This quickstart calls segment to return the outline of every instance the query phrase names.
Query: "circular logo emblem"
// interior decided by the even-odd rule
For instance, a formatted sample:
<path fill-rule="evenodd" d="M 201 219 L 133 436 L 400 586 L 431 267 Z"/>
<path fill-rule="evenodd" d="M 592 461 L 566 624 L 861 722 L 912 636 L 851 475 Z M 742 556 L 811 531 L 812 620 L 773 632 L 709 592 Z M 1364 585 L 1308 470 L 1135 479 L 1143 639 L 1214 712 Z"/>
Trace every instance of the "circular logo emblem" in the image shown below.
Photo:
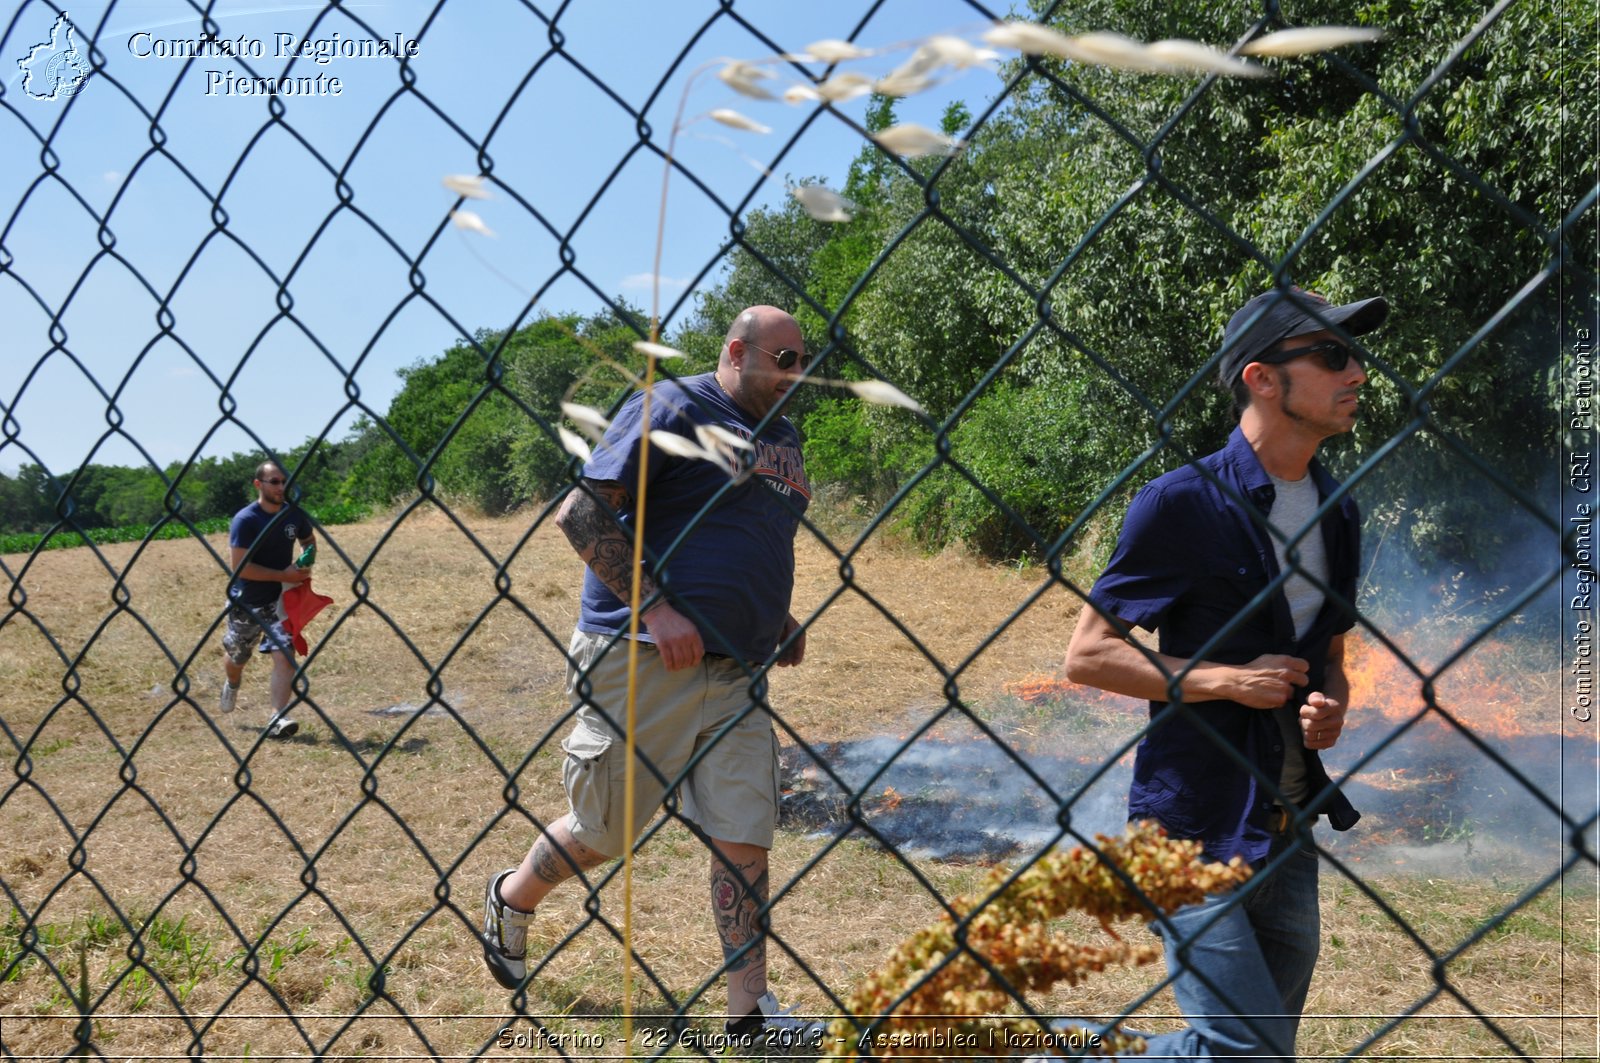
<path fill-rule="evenodd" d="M 82 87 L 92 70 L 77 49 L 58 52 L 51 56 L 45 68 L 44 80 L 52 98 L 60 99 L 74 96 Z"/>

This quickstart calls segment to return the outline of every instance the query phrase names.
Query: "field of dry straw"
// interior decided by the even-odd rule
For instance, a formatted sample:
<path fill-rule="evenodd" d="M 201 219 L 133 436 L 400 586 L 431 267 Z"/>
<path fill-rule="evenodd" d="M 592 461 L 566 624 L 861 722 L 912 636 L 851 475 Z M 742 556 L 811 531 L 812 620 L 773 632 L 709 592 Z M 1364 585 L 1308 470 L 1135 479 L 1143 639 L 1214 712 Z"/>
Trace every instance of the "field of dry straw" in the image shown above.
<path fill-rule="evenodd" d="M 0 633 L 0 700 L 9 760 L 1 781 L 0 1039 L 7 1054 L 55 1056 L 72 1050 L 81 999 L 95 1009 L 91 1039 L 107 1059 L 180 1054 L 405 1058 L 556 1055 L 545 1049 L 495 1047 L 511 1004 L 483 970 L 475 938 L 485 876 L 518 860 L 533 836 L 532 817 L 559 814 L 564 658 L 581 568 L 558 531 L 523 518 L 473 521 L 475 544 L 441 513 L 420 511 L 392 530 L 387 520 L 329 530 L 345 557 L 367 560 L 365 604 L 355 604 L 350 569 L 324 541 L 315 587 L 337 601 L 316 623 L 300 736 L 282 745 L 259 741 L 267 714 L 266 667 L 251 665 L 236 714 L 216 713 L 222 570 L 195 540 L 104 548 L 113 576 L 86 550 L 48 552 L 31 562 Z M 1393 874 L 1358 885 L 1324 874 L 1324 951 L 1300 1043 L 1304 1057 L 1343 1053 L 1419 1001 L 1427 1001 L 1368 1053 L 1412 1058 L 1512 1056 L 1462 1004 L 1493 1016 L 1529 1055 L 1595 1054 L 1595 895 L 1576 881 L 1548 886 L 1436 972 L 1424 946 L 1446 955 L 1537 883 L 1510 873 L 1443 880 Z M 876 543 L 850 558 L 845 586 L 838 557 L 802 531 L 795 613 L 815 616 L 804 666 L 773 673 L 770 699 L 787 727 L 811 743 L 908 734 L 957 694 L 1007 738 L 1023 745 L 1066 724 L 1003 693 L 1007 681 L 1056 669 L 1079 604 L 1070 592 L 1050 588 L 951 680 L 922 651 L 955 670 L 1047 580 L 1040 569 L 1003 568 Z M 782 830 L 774 852 L 775 988 L 786 1003 L 829 1014 L 828 987 L 840 997 L 901 938 L 934 919 L 939 908 L 917 876 L 949 895 L 973 889 L 984 868 L 923 859 L 912 866 L 854 836 L 834 848 L 808 831 Z M 638 979 L 635 1006 L 646 1025 L 673 1010 L 662 990 L 707 1017 L 722 1003 L 701 846 L 675 823 L 650 839 L 636 862 L 634 944 L 652 974 Z M 619 1053 L 620 947 L 601 922 L 622 925 L 620 877 L 590 901 L 570 884 L 547 901 L 533 935 L 535 951 L 556 953 L 531 987 L 525 1007 L 559 1033 L 611 1038 L 604 1050 L 575 1048 L 576 1059 Z M 1160 982 L 1157 970 L 1115 971 L 1033 1003 L 1043 1011 L 1116 1014 Z M 1175 1010 L 1168 994 L 1144 1003 L 1150 1028 Z M 1381 910 L 1379 899 L 1411 924 L 1415 937 Z M 436 668 L 438 703 L 427 714 L 430 678 Z M 949 723 L 946 737 L 970 738 L 971 728 Z M 78 662 L 65 684 L 61 654 Z"/>

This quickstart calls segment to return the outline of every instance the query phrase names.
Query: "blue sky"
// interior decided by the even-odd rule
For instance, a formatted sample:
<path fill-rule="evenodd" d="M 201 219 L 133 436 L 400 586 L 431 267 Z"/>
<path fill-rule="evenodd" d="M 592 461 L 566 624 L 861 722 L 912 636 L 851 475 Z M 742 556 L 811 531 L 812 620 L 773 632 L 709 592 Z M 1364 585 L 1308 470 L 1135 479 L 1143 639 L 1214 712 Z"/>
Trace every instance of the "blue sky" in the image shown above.
<path fill-rule="evenodd" d="M 27 0 L 0 22 L 0 265 L 0 400 L 10 417 L 0 442 L 0 472 L 37 459 L 60 476 L 83 462 L 137 464 L 254 449 L 250 435 L 221 416 L 216 379 L 230 383 L 237 418 L 273 447 L 289 447 L 320 431 L 341 439 L 354 419 L 344 383 L 349 370 L 362 401 L 382 411 L 399 385 L 396 369 L 438 354 L 464 331 L 511 324 L 537 292 L 539 310 L 597 311 L 599 296 L 564 269 L 558 232 L 570 234 L 571 265 L 601 291 L 650 307 L 663 167 L 649 152 L 620 164 L 640 139 L 628 106 L 641 111 L 663 147 L 681 101 L 687 118 L 728 106 L 773 128 L 765 137 L 701 120 L 681 127 L 676 154 L 725 203 L 773 204 L 784 195 L 784 178 L 819 177 L 837 185 L 862 141 L 846 122 L 824 113 L 782 159 L 773 159 L 815 108 L 741 98 L 706 70 L 683 96 L 691 71 L 721 57 L 757 60 L 785 50 L 836 37 L 879 49 L 939 32 L 982 30 L 982 14 L 963 0 L 886 0 L 878 5 L 840 0 L 736 0 L 728 14 L 716 0 L 574 0 L 557 18 L 563 54 L 550 56 L 550 24 L 512 0 L 353 2 L 329 13 L 320 4 L 218 2 L 213 13 L 221 38 L 262 47 L 262 58 L 170 57 L 173 42 L 200 38 L 199 15 L 179 0 L 68 5 L 81 52 L 92 35 L 105 65 L 70 98 L 41 99 L 49 55 L 18 69 L 51 34 L 58 9 Z M 668 195 L 661 277 L 662 309 L 669 307 L 715 254 L 728 221 L 702 190 L 675 176 Z M 547 220 L 549 229 L 508 195 L 469 204 L 497 234 L 491 239 L 449 227 L 443 175 L 477 173 L 476 153 L 450 123 L 475 140 L 488 137 L 494 172 Z M 399 65 L 391 59 L 338 56 L 325 64 L 279 56 L 280 41 L 395 40 L 416 42 L 415 87 L 437 110 L 399 89 Z M 933 125 L 951 98 L 982 104 L 997 82 L 981 68 L 900 105 L 899 118 Z M 283 122 L 274 121 L 266 97 L 226 92 L 251 72 L 323 79 L 324 94 L 283 98 Z M 850 67 L 880 76 L 908 56 L 903 50 Z M 106 402 L 88 376 L 115 397 L 121 428 L 146 454 L 110 429 Z M 406 259 L 424 252 L 422 296 L 414 292 Z M 331 169 L 343 173 L 350 205 L 342 209 Z M 286 277 L 292 316 L 280 313 L 278 286 Z M 165 154 L 152 150 L 151 119 L 157 114 Z M 576 68 L 574 60 L 612 89 L 619 104 Z M 227 225 L 218 232 L 211 203 L 219 195 Z M 864 100 L 839 107 L 859 123 Z M 581 213 L 608 178 L 612 182 L 586 216 Z M 50 138 L 50 167 L 41 158 L 41 138 Z"/>

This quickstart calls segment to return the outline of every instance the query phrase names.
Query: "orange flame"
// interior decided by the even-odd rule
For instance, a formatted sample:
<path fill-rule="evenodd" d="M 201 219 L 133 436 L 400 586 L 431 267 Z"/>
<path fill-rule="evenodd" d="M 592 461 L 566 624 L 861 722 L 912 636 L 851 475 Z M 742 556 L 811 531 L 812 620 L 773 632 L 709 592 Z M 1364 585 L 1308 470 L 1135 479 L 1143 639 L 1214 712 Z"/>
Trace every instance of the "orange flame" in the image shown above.
<path fill-rule="evenodd" d="M 1536 711 L 1538 699 L 1528 687 L 1544 677 L 1528 677 L 1522 651 L 1510 639 L 1483 643 L 1433 680 L 1434 703 L 1483 737 L 1505 738 L 1559 733 L 1561 721 L 1556 713 L 1541 721 Z M 1350 685 L 1351 724 L 1360 721 L 1362 714 L 1376 712 L 1394 724 L 1427 712 L 1429 704 L 1424 693 L 1424 680 L 1383 644 L 1356 630 L 1347 637 L 1344 669 Z M 1140 711 L 1144 702 L 1076 684 L 1059 675 L 1035 672 L 1003 685 L 1005 693 L 1034 705 L 1068 700 L 1082 707 L 1129 713 Z M 1438 667 L 1434 662 L 1412 658 L 1424 678 Z M 1433 722 L 1443 724 L 1437 713 L 1426 713 Z"/>
<path fill-rule="evenodd" d="M 1030 704 L 1041 705 L 1060 700 L 1070 700 L 1085 708 L 1096 708 L 1128 712 L 1142 712 L 1146 702 L 1094 688 L 1072 683 L 1064 677 L 1049 673 L 1035 672 L 1026 675 L 1020 679 L 1003 684 L 1002 689 L 1006 693 Z"/>
<path fill-rule="evenodd" d="M 883 812 L 892 811 L 900 807 L 904 799 L 892 786 L 886 787 L 877 804 L 877 811 Z"/>
<path fill-rule="evenodd" d="M 1538 719 L 1537 699 L 1529 689 L 1519 649 L 1510 641 L 1486 642 L 1433 679 L 1434 703 L 1482 737 L 1506 738 L 1560 733 L 1560 718 L 1554 713 L 1548 721 Z M 1438 665 L 1415 656 L 1416 672 L 1387 647 L 1363 634 L 1353 633 L 1346 640 L 1345 672 L 1350 684 L 1350 709 L 1352 716 L 1374 711 L 1397 723 L 1428 711 L 1429 704 L 1424 691 L 1426 678 Z M 1438 715 L 1428 712 L 1432 721 L 1443 723 Z"/>

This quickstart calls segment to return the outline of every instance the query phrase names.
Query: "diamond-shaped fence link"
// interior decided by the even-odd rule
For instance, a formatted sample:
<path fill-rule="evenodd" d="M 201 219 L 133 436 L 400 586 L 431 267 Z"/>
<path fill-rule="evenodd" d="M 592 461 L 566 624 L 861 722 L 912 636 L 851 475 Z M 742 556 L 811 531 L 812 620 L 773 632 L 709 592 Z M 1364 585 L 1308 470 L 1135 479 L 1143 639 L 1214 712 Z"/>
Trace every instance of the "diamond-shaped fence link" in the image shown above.
<path fill-rule="evenodd" d="M 774 3 L 474 5 L 443 1 L 379 20 L 365 4 L 236 11 L 223 4 L 107 5 L 93 21 L 43 2 L 20 3 L 2 31 L 5 212 L 0 227 L 0 462 L 50 503 L 40 541 L 1 555 L 0 720 L 10 765 L 0 781 L 0 1051 L 6 1058 L 718 1056 L 722 982 L 750 949 L 723 957 L 705 908 L 707 839 L 673 794 L 633 850 L 552 893 L 529 931 L 528 982 L 508 993 L 482 970 L 482 888 L 562 812 L 569 666 L 581 566 L 554 519 L 580 481 L 564 399 L 614 414 L 645 363 L 629 341 L 673 342 L 706 369 L 739 307 L 769 301 L 794 311 L 815 359 L 786 411 L 802 429 L 816 498 L 796 512 L 801 668 L 731 662 L 778 736 L 782 818 L 759 927 L 778 996 L 866 1040 L 860 1055 L 1029 1055 L 1026 1043 L 916 993 L 969 960 L 1022 1016 L 1089 1016 L 1170 1030 L 1177 1019 L 1159 964 L 1057 990 L 1039 968 L 973 944 L 976 922 L 1053 851 L 1121 832 L 1133 747 L 1172 716 L 1070 685 L 1056 669 L 1135 488 L 1219 446 L 1230 418 L 1209 385 L 1226 316 L 1257 291 L 1306 282 L 1342 299 L 1387 293 L 1400 340 L 1366 340 L 1371 414 L 1331 460 L 1368 517 L 1351 643 L 1352 727 L 1330 765 L 1367 817 L 1347 835 L 1318 830 L 1326 940 L 1299 1042 L 1308 1056 L 1593 1057 L 1596 1031 L 1592 553 L 1596 185 L 1594 10 L 1520 0 L 1404 4 L 1043 5 L 1030 16 L 1077 36 L 1079 51 L 985 54 L 984 30 L 1010 13 L 977 2 L 786 11 Z M 352 433 L 403 471 L 386 506 L 361 523 L 333 524 L 313 494 L 319 588 L 334 596 L 291 680 L 300 736 L 274 743 L 264 729 L 268 664 L 249 668 L 238 714 L 217 705 L 231 551 L 192 501 L 227 448 L 274 459 L 303 484 Z M 1225 51 L 1288 27 L 1372 24 L 1385 40 L 1262 60 L 1269 78 L 1235 77 L 1159 37 L 1202 38 Z M 115 461 L 133 461 L 161 517 L 128 541 L 94 527 Z M 947 916 L 952 942 L 852 1014 L 851 996 L 900 942 Z M 656 249 L 653 282 L 652 314 L 624 300 L 615 243 Z M 883 134 L 936 97 L 920 150 Z M 917 1041 L 882 1040 L 897 1009 L 926 1017 Z M 542 494 L 510 472 L 541 460 L 559 473 Z M 1307 528 L 1271 528 L 1286 544 L 1294 575 Z M 917 408 L 862 403 L 878 380 Z M 1109 941 L 1090 918 L 1058 925 L 1081 941 Z M 837 199 L 804 168 L 850 173 Z M 635 781 L 681 782 L 670 774 L 641 757 Z M 422 408 L 384 391 L 397 367 Z M 466 374 L 428 374 L 445 346 Z M 519 439 L 509 450 L 478 449 L 489 430 Z M 1221 761 L 1254 768 L 1213 733 Z M 653 561 L 671 591 L 672 550 Z"/>

